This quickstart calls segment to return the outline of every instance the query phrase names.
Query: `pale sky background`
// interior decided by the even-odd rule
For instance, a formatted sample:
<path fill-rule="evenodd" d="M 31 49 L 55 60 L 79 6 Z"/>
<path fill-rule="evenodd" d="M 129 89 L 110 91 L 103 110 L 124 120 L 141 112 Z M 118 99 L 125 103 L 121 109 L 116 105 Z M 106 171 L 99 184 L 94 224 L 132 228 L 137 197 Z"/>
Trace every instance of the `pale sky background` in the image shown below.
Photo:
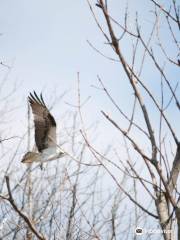
<path fill-rule="evenodd" d="M 0 60 L 13 67 L 7 78 L 4 93 L 5 93 L 17 82 L 17 93 L 13 103 L 19 108 L 14 113 L 16 127 L 8 125 L 8 128 L 12 135 L 17 135 L 17 131 L 26 130 L 26 116 L 27 106 L 25 101 L 29 92 L 33 90 L 39 92 L 43 91 L 44 97 L 49 106 L 53 103 L 55 96 L 60 96 L 63 92 L 68 91 L 63 99 L 54 107 L 52 111 L 56 118 L 67 111 L 76 110 L 66 103 L 77 105 L 77 72 L 80 72 L 80 79 L 82 102 L 89 96 L 92 96 L 84 108 L 87 124 L 101 122 L 98 134 L 102 142 L 112 139 L 116 141 L 119 133 L 115 133 L 100 113 L 102 109 L 109 113 L 123 125 L 123 119 L 112 106 L 107 98 L 101 92 L 90 85 L 98 86 L 97 73 L 101 77 L 114 98 L 122 109 L 130 113 L 133 96 L 133 92 L 129 85 L 121 67 L 116 63 L 107 60 L 91 49 L 87 43 L 87 39 L 96 47 L 104 53 L 113 57 L 112 51 L 106 44 L 94 21 L 89 9 L 87 2 L 82 0 L 77 1 L 41 0 L 37 1 L 15 0 L 0 0 L 0 31 L 2 34 L 0 37 Z M 144 36 L 148 35 L 152 27 L 153 22 L 152 17 L 152 4 L 148 1 L 141 0 L 137 1 L 129 0 L 130 1 L 123 0 L 119 1 L 109 1 L 110 11 L 115 19 L 123 23 L 125 9 L 128 4 L 128 25 L 133 29 L 136 13 L 139 12 L 139 21 L 144 32 Z M 152 62 L 146 61 L 144 71 L 142 75 L 147 85 L 151 87 L 153 93 L 159 97 L 159 75 L 151 69 Z M 121 42 L 122 50 L 128 62 L 131 61 L 132 46 L 131 41 L 126 39 Z M 167 67 L 167 73 L 171 78 L 173 87 L 177 82 L 178 73 L 177 68 L 171 68 Z M 169 43 L 166 30 L 161 23 L 161 36 L 165 44 Z M 174 125 L 177 120 L 172 118 L 173 114 L 176 114 L 175 108 L 172 108 L 169 115 Z M 5 72 L 3 66 L 1 69 L 1 76 L 3 80 Z M 97 8 L 96 12 L 101 19 L 101 10 Z M 149 109 L 153 110 L 153 106 L 147 101 L 147 105 Z M 176 57 L 177 52 L 173 53 L 174 47 L 172 43 L 172 56 Z M 155 114 L 152 120 L 156 124 L 157 120 L 157 116 Z M 170 97 L 169 92 L 165 93 L 165 99 Z M 137 116 L 141 122 L 141 115 Z M 162 53 L 158 55 L 161 59 Z M 178 130 L 180 126 L 175 126 Z"/>

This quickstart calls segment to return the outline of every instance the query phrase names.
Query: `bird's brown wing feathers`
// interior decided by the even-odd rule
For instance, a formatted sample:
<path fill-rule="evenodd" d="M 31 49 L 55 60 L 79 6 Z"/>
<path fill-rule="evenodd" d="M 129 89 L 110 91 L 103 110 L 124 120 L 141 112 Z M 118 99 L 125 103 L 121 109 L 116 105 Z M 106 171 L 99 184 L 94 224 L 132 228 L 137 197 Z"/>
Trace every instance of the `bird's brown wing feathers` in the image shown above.
<path fill-rule="evenodd" d="M 42 97 L 42 95 L 41 94 L 39 98 L 34 90 L 34 94 L 31 94 L 31 92 L 29 97 L 28 97 L 30 105 L 31 106 L 34 117 L 35 131 L 35 141 L 39 152 L 40 152 L 49 147 L 57 145 L 56 144 L 56 123 L 53 117 L 50 113 L 46 106 Z"/>

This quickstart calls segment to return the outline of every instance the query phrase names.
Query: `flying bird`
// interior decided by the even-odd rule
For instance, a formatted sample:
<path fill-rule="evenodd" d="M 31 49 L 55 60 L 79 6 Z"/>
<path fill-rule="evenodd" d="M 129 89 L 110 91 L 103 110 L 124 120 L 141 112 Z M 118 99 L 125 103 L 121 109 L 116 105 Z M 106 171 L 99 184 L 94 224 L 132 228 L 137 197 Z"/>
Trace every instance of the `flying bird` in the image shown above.
<path fill-rule="evenodd" d="M 38 152 L 27 152 L 24 156 L 22 160 L 22 163 L 26 163 L 41 162 L 41 163 L 57 159 L 63 156 L 64 156 L 64 152 L 58 148 L 57 142 L 56 139 L 56 122 L 54 118 L 48 109 L 41 94 L 38 96 L 34 90 L 34 94 L 30 93 L 28 97 L 28 101 L 31 107 L 34 118 L 35 134 L 35 141 Z"/>

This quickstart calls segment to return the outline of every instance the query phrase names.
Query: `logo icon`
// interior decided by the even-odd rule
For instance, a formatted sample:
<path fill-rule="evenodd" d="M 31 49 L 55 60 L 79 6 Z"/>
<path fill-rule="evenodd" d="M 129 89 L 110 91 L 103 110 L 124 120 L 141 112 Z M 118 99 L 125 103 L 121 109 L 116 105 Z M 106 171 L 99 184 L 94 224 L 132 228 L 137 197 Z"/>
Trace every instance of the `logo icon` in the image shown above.
<path fill-rule="evenodd" d="M 135 230 L 135 234 L 138 235 L 142 235 L 143 233 L 143 229 L 139 227 L 136 227 Z"/>

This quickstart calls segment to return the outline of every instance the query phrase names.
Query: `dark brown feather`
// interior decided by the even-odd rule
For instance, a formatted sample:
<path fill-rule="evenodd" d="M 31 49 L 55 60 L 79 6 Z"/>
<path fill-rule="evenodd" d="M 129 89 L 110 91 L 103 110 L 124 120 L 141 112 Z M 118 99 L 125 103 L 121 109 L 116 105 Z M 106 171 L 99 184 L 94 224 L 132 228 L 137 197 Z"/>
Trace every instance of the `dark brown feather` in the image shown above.
<path fill-rule="evenodd" d="M 28 98 L 34 116 L 35 132 L 35 141 L 39 152 L 41 152 L 45 149 L 51 146 L 55 146 L 56 145 L 55 140 L 56 142 L 56 123 L 54 118 L 50 113 L 47 107 L 46 106 L 41 93 L 40 97 L 38 97 L 38 96 L 35 91 L 34 91 L 33 95 L 31 92 Z M 54 139 L 54 143 L 49 137 L 50 134 L 50 137 Z"/>

